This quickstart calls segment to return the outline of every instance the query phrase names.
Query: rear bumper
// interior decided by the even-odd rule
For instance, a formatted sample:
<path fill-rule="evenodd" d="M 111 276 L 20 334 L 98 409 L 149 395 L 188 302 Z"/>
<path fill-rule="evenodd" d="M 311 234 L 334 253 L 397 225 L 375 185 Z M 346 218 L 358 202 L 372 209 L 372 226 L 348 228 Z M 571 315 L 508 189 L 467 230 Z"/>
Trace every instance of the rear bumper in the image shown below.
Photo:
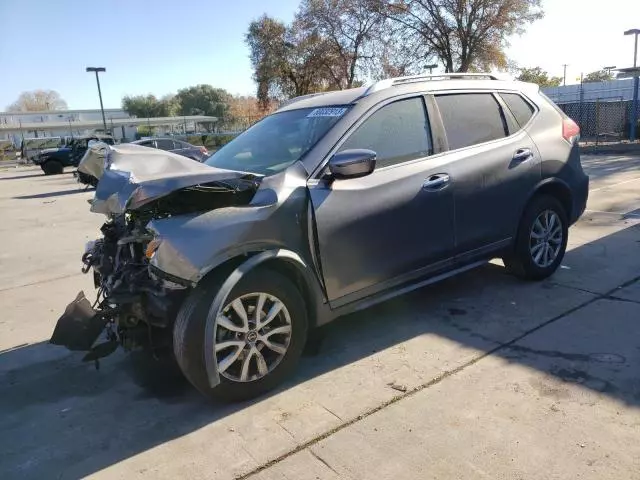
<path fill-rule="evenodd" d="M 574 189 L 573 202 L 572 214 L 570 220 L 570 224 L 574 224 L 583 214 L 586 208 L 589 192 L 589 177 L 585 174 L 583 179 L 575 185 Z"/>

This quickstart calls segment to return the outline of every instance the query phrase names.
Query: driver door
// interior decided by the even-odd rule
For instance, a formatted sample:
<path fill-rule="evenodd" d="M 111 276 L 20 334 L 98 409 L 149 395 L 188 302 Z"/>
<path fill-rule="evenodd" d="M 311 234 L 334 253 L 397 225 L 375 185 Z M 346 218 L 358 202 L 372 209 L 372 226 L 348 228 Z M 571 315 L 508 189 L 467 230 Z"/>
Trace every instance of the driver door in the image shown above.
<path fill-rule="evenodd" d="M 309 181 L 309 189 L 315 217 L 320 261 L 328 297 L 333 308 L 382 291 L 420 276 L 450 257 L 454 250 L 453 196 L 448 184 L 446 161 L 442 155 L 435 158 L 429 157 L 432 151 L 429 126 L 423 97 L 413 97 L 387 103 L 366 117 L 336 150 L 367 149 L 377 152 L 376 169 L 370 174 L 361 178 L 333 179 L 326 175 L 319 179 Z"/>

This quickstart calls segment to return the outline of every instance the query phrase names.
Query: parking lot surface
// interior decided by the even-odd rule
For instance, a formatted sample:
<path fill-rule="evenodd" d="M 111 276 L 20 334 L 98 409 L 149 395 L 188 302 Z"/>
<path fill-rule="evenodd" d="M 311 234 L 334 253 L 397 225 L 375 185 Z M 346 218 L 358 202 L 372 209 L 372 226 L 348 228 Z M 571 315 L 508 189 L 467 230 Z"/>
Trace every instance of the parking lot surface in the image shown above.
<path fill-rule="evenodd" d="M 570 231 L 569 250 L 561 268 L 552 278 L 540 283 L 524 283 L 508 275 L 498 262 L 341 319 L 326 327 L 323 341 L 305 355 L 295 377 L 273 393 L 251 402 L 232 405 L 209 404 L 181 379 L 153 373 L 135 358 L 120 352 L 103 360 L 100 369 L 80 361 L 83 356 L 46 343 L 59 315 L 80 289 L 93 294 L 90 276 L 80 274 L 80 255 L 86 241 L 96 237 L 103 218 L 87 210 L 92 193 L 79 188 L 70 174 L 44 177 L 38 169 L 23 167 L 0 170 L 0 306 L 0 478 L 76 478 L 303 479 L 526 478 L 640 479 L 640 157 L 585 156 L 582 161 L 592 180 L 587 213 Z"/>

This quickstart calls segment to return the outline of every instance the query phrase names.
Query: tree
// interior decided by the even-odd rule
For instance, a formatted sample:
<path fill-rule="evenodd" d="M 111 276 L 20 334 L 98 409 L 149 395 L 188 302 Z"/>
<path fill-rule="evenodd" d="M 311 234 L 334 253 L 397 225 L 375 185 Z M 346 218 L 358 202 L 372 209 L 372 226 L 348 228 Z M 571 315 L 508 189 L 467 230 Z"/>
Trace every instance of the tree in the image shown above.
<path fill-rule="evenodd" d="M 340 88 L 352 88 L 356 80 L 356 76 L 362 71 L 364 62 L 373 58 L 374 43 L 380 37 L 380 28 L 384 22 L 384 18 L 377 9 L 374 0 L 303 0 L 297 15 L 297 19 L 302 27 L 310 33 L 315 33 L 326 39 L 330 52 L 325 58 L 326 62 L 326 70 L 333 78 L 334 84 Z"/>
<path fill-rule="evenodd" d="M 339 88 L 327 66 L 336 64 L 337 60 L 328 41 L 321 36 L 318 31 L 309 31 L 299 19 L 289 26 L 265 15 L 250 24 L 245 40 L 250 49 L 250 57 L 254 73 L 253 77 L 257 84 L 257 97 L 261 107 L 265 110 L 272 99 L 303 95 L 332 88 Z"/>
<path fill-rule="evenodd" d="M 130 115 L 140 118 L 155 117 L 162 116 L 160 110 L 161 108 L 160 103 L 154 95 L 148 94 L 149 95 L 126 96 L 122 99 L 122 108 Z"/>
<path fill-rule="evenodd" d="M 199 115 L 214 116 L 223 119 L 227 118 L 229 111 L 229 104 L 232 97 L 226 90 L 212 87 L 211 85 L 203 84 L 193 86 L 179 90 L 175 97 L 175 100 L 179 106 L 179 113 L 182 115 Z"/>
<path fill-rule="evenodd" d="M 35 90 L 21 93 L 17 100 L 7 107 L 7 111 L 12 112 L 48 111 L 51 110 L 64 110 L 68 108 L 66 103 L 61 97 L 59 93 L 53 90 Z"/>
<path fill-rule="evenodd" d="M 552 87 L 559 86 L 562 82 L 562 77 L 549 77 L 548 73 L 539 67 L 534 67 L 532 68 L 524 68 L 520 69 L 520 74 L 517 79 L 524 82 L 534 83 L 542 87 Z"/>
<path fill-rule="evenodd" d="M 588 83 L 603 82 L 613 80 L 614 76 L 610 72 L 606 70 L 598 70 L 600 71 L 595 71 L 587 74 L 583 79 L 583 83 Z"/>
<path fill-rule="evenodd" d="M 249 119 L 255 121 L 266 114 L 270 113 L 276 109 L 277 105 L 273 101 L 268 107 L 266 111 L 261 107 L 256 97 L 252 96 L 233 96 L 230 101 L 229 106 L 229 115 L 234 119 Z"/>
<path fill-rule="evenodd" d="M 122 109 L 130 115 L 140 118 L 176 116 L 179 110 L 179 104 L 175 95 L 169 94 L 164 96 L 160 99 L 150 93 L 146 95 L 128 96 L 123 97 L 122 102 Z"/>
<path fill-rule="evenodd" d="M 493 67 L 505 68 L 507 64 L 505 50 L 508 45 L 508 39 L 511 35 L 522 33 L 525 25 L 542 17 L 541 0 L 378 0 L 378 9 L 383 14 L 420 38 L 423 48 L 425 61 L 435 59 L 441 62 L 447 72 L 466 72 L 472 70 L 487 70 Z"/>

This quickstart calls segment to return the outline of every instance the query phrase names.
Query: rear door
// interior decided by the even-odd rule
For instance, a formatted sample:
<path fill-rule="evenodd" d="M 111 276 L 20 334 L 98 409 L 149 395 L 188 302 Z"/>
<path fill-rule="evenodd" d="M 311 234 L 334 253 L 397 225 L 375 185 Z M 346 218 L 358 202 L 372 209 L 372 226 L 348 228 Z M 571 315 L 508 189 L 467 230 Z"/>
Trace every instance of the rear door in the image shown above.
<path fill-rule="evenodd" d="M 454 244 L 453 225 L 453 197 L 448 185 L 446 160 L 442 156 L 431 157 L 432 145 L 423 96 L 417 96 L 393 101 L 379 107 L 363 119 L 338 147 L 336 151 L 352 149 L 369 149 L 377 152 L 377 165 L 372 174 L 359 178 L 333 180 L 325 176 L 309 182 L 309 189 L 315 216 L 321 266 L 329 299 L 334 307 L 380 292 L 425 273 L 425 267 L 448 258 L 452 253 Z"/>
<path fill-rule="evenodd" d="M 512 113 L 497 94 L 488 91 L 435 94 L 435 101 L 444 129 L 449 150 L 451 182 L 455 197 L 455 216 L 456 250 L 460 253 L 493 248 L 507 242 L 515 234 L 521 213 L 529 194 L 541 178 L 540 156 L 534 143 L 525 130 L 518 125 Z"/>

